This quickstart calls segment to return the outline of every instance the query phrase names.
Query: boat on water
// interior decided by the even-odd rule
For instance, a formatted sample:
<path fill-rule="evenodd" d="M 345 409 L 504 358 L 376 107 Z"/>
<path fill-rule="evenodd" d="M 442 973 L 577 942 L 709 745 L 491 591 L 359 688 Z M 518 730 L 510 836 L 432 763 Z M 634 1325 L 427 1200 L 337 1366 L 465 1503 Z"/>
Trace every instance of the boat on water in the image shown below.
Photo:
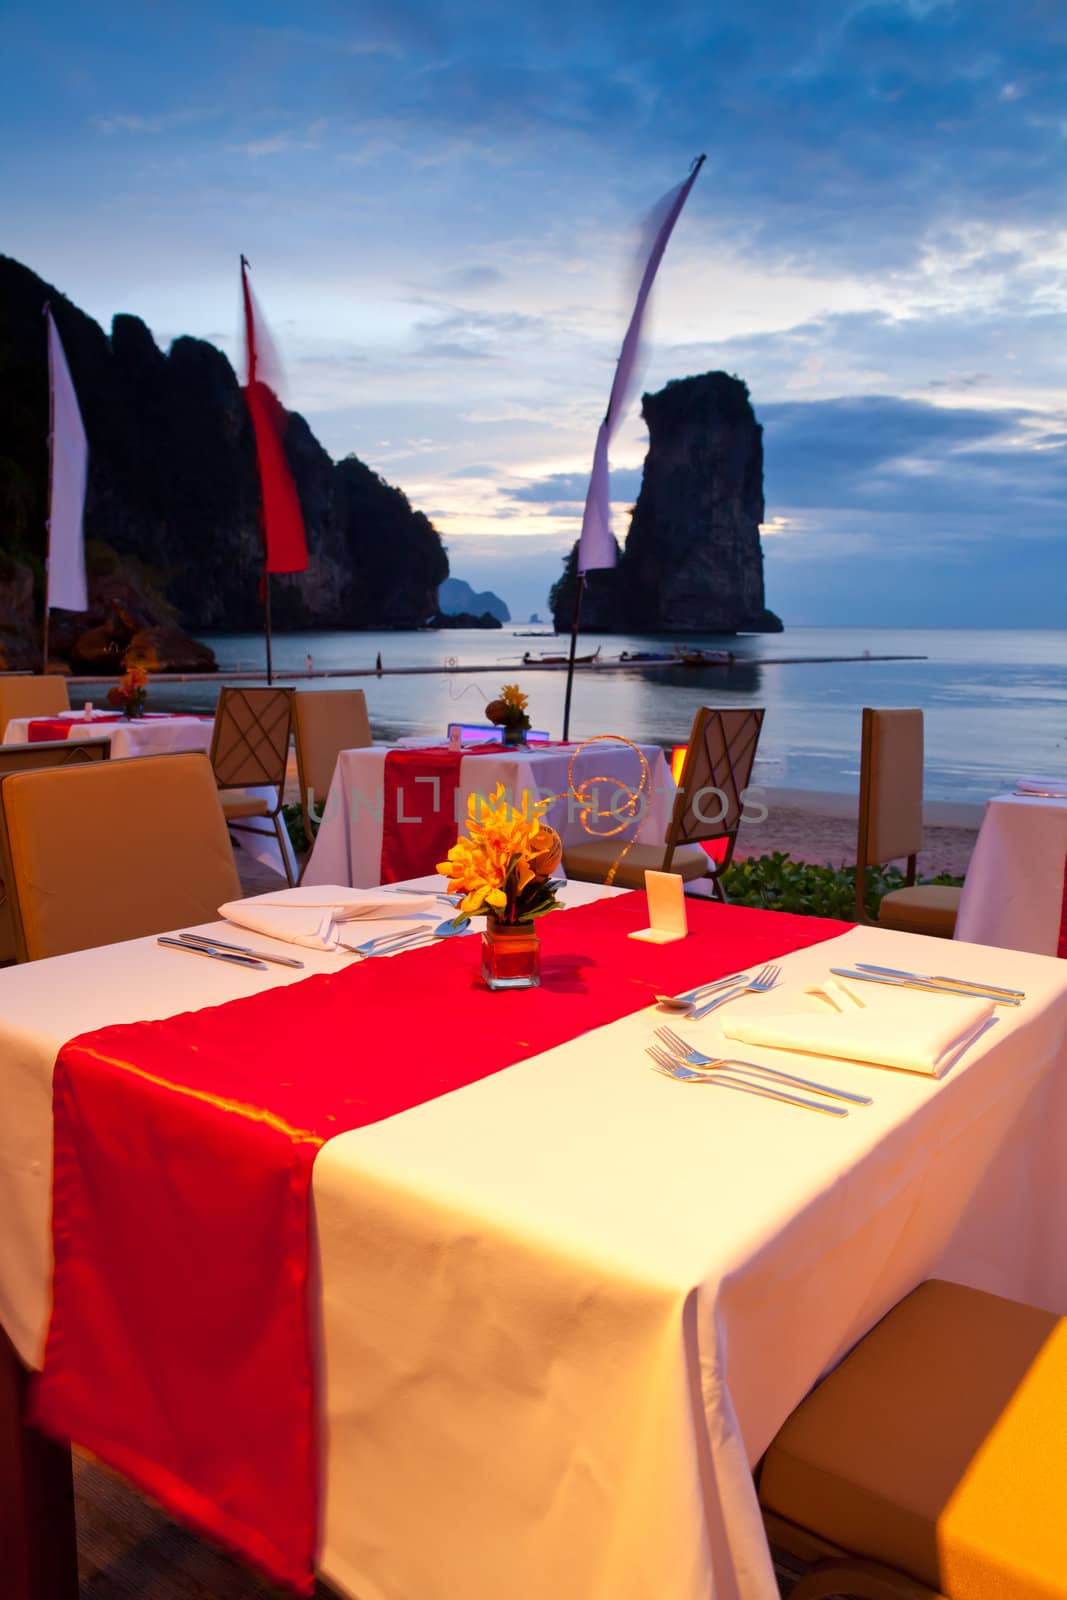
<path fill-rule="evenodd" d="M 678 659 L 677 651 L 665 652 L 641 651 L 632 652 L 622 651 L 618 660 L 625 662 L 632 662 L 636 663 L 649 662 L 672 662 Z"/>
<path fill-rule="evenodd" d="M 703 667 L 715 665 L 724 666 L 731 665 L 735 659 L 732 652 L 725 650 L 691 649 L 682 647 L 678 653 L 677 659 L 680 665 L 692 668 Z"/>
<path fill-rule="evenodd" d="M 554 638 L 555 634 L 551 631 L 539 630 L 541 631 L 516 630 L 512 630 L 512 637 L 535 638 Z"/>
<path fill-rule="evenodd" d="M 552 665 L 567 665 L 570 657 L 566 654 L 545 653 L 535 656 L 528 650 L 523 653 L 523 664 Z M 591 654 L 575 656 L 575 665 L 596 663 L 600 656 L 600 646 Z"/>

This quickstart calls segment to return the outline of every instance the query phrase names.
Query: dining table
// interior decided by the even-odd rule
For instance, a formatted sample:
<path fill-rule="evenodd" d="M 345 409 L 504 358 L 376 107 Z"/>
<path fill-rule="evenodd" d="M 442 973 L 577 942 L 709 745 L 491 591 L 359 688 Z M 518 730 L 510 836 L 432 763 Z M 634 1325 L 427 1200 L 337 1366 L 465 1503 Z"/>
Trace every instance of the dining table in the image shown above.
<path fill-rule="evenodd" d="M 543 819 L 558 832 L 565 846 L 594 838 L 616 838 L 621 852 L 628 841 L 663 845 L 676 789 L 662 748 L 603 737 L 576 744 L 531 743 L 514 748 L 473 744 L 454 750 L 426 741 L 375 745 L 340 752 L 303 882 L 373 886 L 433 872 L 452 842 L 472 800 L 487 798 L 499 784 L 515 804 L 522 805 L 522 794 L 551 801 Z"/>
<path fill-rule="evenodd" d="M 191 1227 L 222 1228 L 248 1177 L 236 1136 L 182 1146 L 182 1117 L 215 1114 L 200 1090 L 183 1089 L 159 1124 L 174 1146 L 153 1143 L 140 1096 L 158 1092 L 161 1070 L 126 1053 L 176 1026 L 232 1041 L 247 1096 L 257 1064 L 296 1083 L 325 1065 L 354 1097 L 395 1096 L 403 1108 L 321 1140 L 311 1166 L 307 1294 L 319 1487 L 313 1568 L 347 1600 L 778 1600 L 752 1472 L 777 1430 L 818 1379 L 920 1280 L 937 1275 L 1067 1313 L 1067 992 L 1067 968 L 1044 956 L 710 903 L 691 904 L 689 938 L 664 947 L 628 939 L 648 919 L 644 895 L 573 882 L 560 891 L 565 909 L 542 919 L 542 987 L 519 995 L 478 993 L 478 928 L 376 961 L 245 933 L 223 920 L 200 931 L 304 962 L 249 970 L 139 939 L 0 970 L 0 1324 L 21 1365 L 35 1372 L 54 1351 L 53 1070 L 84 1037 L 87 1071 L 110 1061 L 126 1096 L 92 1135 L 107 1140 L 103 1186 L 142 1139 L 146 1168 L 165 1196 L 164 1249 Z M 939 1076 L 734 1042 L 729 1020 L 805 1011 L 832 971 L 863 963 L 1018 988 L 1026 999 L 1000 1008 Z M 118 1373 L 112 1391 L 91 1396 L 105 1434 L 153 1356 L 135 1274 L 156 1264 L 123 1259 L 127 1225 L 143 1245 L 141 1207 L 99 1195 L 104 1246 L 130 1276 L 96 1355 Z M 828 1116 L 727 1081 L 675 1082 L 657 1070 L 647 1051 L 665 1020 L 711 1057 L 743 1057 L 870 1100 Z M 777 968 L 768 992 L 740 994 L 698 1021 L 665 1011 L 654 997 L 759 961 Z M 179 1285 L 181 1314 L 203 1339 L 222 1316 L 211 1278 L 194 1271 Z M 211 1399 L 194 1440 L 199 1459 L 239 1447 Z M 435 1054 L 462 1069 L 457 1085 L 410 1093 L 411 1075 L 436 1072 Z M 375 934 L 452 914 L 438 899 L 428 909 L 373 924 Z M 290 1374 L 272 1368 L 264 1413 L 290 1395 Z M 326 1062 L 314 1005 L 337 1012 Z M 288 1027 L 252 1025 L 266 1006 L 287 1007 Z M 178 1379 L 147 1378 L 151 1410 Z M 431 876 L 402 886 L 437 897 L 445 880 Z M 903 1019 L 927 996 L 906 989 L 896 997 Z M 256 1293 L 246 1287 L 237 1312 L 254 1326 Z M 74 1321 L 64 1335 L 75 1345 L 94 1336 Z M 168 1395 L 174 1427 L 189 1397 Z M 241 1469 L 255 1476 L 256 1451 L 247 1443 Z M 184 1200 L 178 1171 L 185 1160 L 193 1177 Z"/>
<path fill-rule="evenodd" d="M 1055 786 L 1060 792 L 1030 793 L 1008 792 L 989 799 L 967 870 L 956 925 L 956 939 L 1040 954 L 1067 956 L 1067 778 Z"/>
<path fill-rule="evenodd" d="M 165 713 L 146 713 L 141 717 L 129 719 L 122 714 L 94 708 L 89 717 L 82 711 L 61 712 L 48 717 L 12 718 L 3 731 L 3 744 L 17 744 L 64 738 L 68 740 L 105 739 L 109 740 L 111 759 L 117 759 L 190 750 L 210 750 L 213 730 L 213 717 Z"/>
<path fill-rule="evenodd" d="M 63 738 L 69 741 L 108 740 L 111 759 L 125 759 L 189 751 L 210 751 L 214 728 L 214 716 L 150 711 L 135 719 L 94 707 L 90 717 L 82 711 L 65 711 L 46 717 L 15 718 L 8 721 L 1 740 L 4 745 L 32 743 Z M 241 829 L 230 835 L 235 849 L 248 861 L 283 877 L 287 875 L 282 856 L 282 847 L 269 817 L 243 819 Z M 275 791 L 266 787 L 248 791 L 274 804 Z M 291 876 L 295 879 L 298 865 L 290 844 L 288 851 Z"/>

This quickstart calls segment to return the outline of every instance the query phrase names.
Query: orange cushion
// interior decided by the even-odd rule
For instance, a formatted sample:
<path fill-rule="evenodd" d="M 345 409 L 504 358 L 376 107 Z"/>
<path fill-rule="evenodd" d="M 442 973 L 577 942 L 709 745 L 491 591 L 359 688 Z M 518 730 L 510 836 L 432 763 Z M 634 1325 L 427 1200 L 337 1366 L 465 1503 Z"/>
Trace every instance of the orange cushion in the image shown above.
<path fill-rule="evenodd" d="M 220 796 L 223 813 L 227 820 L 260 816 L 269 814 L 270 808 L 264 798 L 247 795 L 241 792 L 230 794 L 223 791 Z"/>
<path fill-rule="evenodd" d="M 770 1447 L 761 1474 L 760 1495 L 763 1506 L 858 1556 L 886 1563 L 955 1600 L 1064 1600 L 1067 1587 L 1067 1320 L 1022 1304 L 948 1282 L 925 1282 L 884 1318 L 789 1418 Z"/>
<path fill-rule="evenodd" d="M 878 914 L 878 922 L 885 927 L 948 938 L 953 936 L 961 895 L 961 888 L 942 885 L 917 885 L 892 891 L 882 899 Z"/>

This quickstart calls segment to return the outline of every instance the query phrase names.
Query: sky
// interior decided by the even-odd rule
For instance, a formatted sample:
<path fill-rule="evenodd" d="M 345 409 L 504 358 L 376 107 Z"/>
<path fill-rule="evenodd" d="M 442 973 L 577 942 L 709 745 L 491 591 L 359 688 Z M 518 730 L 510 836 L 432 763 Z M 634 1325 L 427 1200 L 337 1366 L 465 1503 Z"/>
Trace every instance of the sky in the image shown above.
<path fill-rule="evenodd" d="M 429 515 L 447 543 L 453 575 L 503 595 L 517 618 L 539 610 L 578 530 L 595 437 L 629 311 L 642 220 L 702 152 L 708 156 L 660 269 L 644 353 L 643 387 L 719 368 L 745 379 L 764 432 L 766 600 L 790 625 L 1067 626 L 1067 4 L 1062 0 L 620 0 L 351 4 L 327 0 L 69 5 L 0 0 L 0 244 L 107 326 L 118 311 L 141 315 L 163 348 L 182 333 L 211 339 L 239 362 L 238 257 L 243 251 L 286 369 L 286 397 L 336 459 L 354 452 Z M 636 402 L 612 450 L 614 527 L 624 537 L 648 439 Z"/>

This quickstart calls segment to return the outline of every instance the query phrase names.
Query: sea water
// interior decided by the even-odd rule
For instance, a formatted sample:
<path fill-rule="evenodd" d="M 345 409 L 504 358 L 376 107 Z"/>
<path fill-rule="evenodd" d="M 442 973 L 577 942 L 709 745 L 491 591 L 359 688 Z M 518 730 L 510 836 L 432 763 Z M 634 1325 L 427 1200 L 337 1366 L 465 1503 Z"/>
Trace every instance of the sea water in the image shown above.
<path fill-rule="evenodd" d="M 575 677 L 571 723 L 572 738 L 607 732 L 666 746 L 685 741 L 698 706 L 761 706 L 767 709 L 755 778 L 766 786 L 855 792 L 858 782 L 861 707 L 921 707 L 925 714 L 925 791 L 928 799 L 973 803 L 1010 787 L 1016 777 L 1029 771 L 1067 774 L 1067 631 L 797 628 L 779 635 L 685 638 L 684 645 L 733 650 L 736 660 L 732 668 L 632 667 L 607 671 L 580 668 Z M 286 634 L 274 636 L 274 673 L 303 672 L 310 653 L 315 671 L 372 670 L 380 653 L 383 676 L 315 679 L 301 688 L 363 687 L 375 737 L 444 733 L 449 721 L 484 722 L 484 707 L 505 682 L 518 682 L 529 696 L 531 721 L 558 737 L 562 729 L 564 674 L 524 669 L 522 653 L 565 652 L 565 637 L 526 637 L 522 624 L 495 630 Z M 223 670 L 263 669 L 265 644 L 259 635 L 207 635 Z M 671 650 L 673 641 L 659 637 L 581 635 L 580 652 L 617 658 L 622 651 Z M 158 686 L 153 703 L 209 710 L 218 691 L 215 683 Z M 784 664 L 789 657 L 860 657 L 856 660 Z M 433 667 L 429 675 L 391 676 L 400 667 Z M 922 661 L 877 661 L 879 655 L 922 656 Z M 486 669 L 471 675 L 449 669 L 474 663 Z"/>

